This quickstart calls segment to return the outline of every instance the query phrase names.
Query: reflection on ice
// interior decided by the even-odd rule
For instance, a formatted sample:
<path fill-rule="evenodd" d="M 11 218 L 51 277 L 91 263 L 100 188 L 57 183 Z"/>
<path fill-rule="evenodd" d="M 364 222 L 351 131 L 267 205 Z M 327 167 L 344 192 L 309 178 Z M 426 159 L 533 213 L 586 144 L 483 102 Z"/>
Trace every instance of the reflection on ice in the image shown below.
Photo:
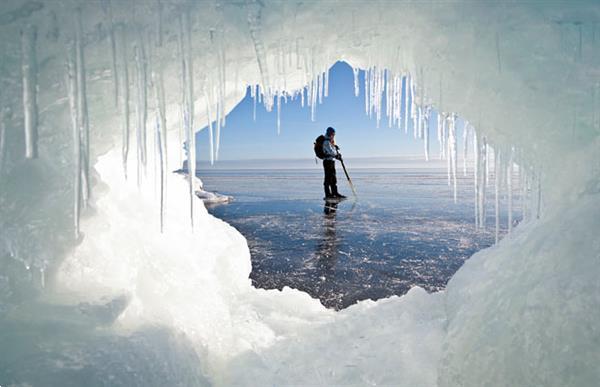
<path fill-rule="evenodd" d="M 218 189 L 233 195 L 238 199 L 228 206 L 210 209 L 211 213 L 233 225 L 247 238 L 251 253 L 253 269 L 251 277 L 255 286 L 269 289 L 287 286 L 302 290 L 319 299 L 325 306 L 340 309 L 364 299 L 378 299 L 393 295 L 404 295 L 412 286 L 419 286 L 431 292 L 443 289 L 449 279 L 469 256 L 477 251 L 494 243 L 494 233 L 476 230 L 473 221 L 473 204 L 470 200 L 469 185 L 461 180 L 459 202 L 455 204 L 453 192 L 447 187 L 445 170 L 389 170 L 365 169 L 352 172 L 362 196 L 358 201 L 349 200 L 339 203 L 323 203 L 320 199 L 321 170 L 308 170 L 270 171 L 260 170 L 208 172 L 204 179 L 210 189 Z M 505 224 L 506 214 L 502 213 L 502 224 Z"/>

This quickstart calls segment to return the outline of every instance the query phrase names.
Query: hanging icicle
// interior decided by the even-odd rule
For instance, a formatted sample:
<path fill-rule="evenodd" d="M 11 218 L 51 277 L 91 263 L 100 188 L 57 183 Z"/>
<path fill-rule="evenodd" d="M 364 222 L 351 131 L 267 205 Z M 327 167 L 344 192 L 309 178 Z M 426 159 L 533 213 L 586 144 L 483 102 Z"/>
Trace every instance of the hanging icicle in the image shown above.
<path fill-rule="evenodd" d="M 536 219 L 540 219 L 542 214 L 542 186 L 541 179 L 542 181 L 542 176 L 541 169 L 536 175 L 536 186 L 537 190 L 536 201 Z"/>
<path fill-rule="evenodd" d="M 146 131 L 147 113 L 147 97 L 146 90 L 147 86 L 146 63 L 145 53 L 141 41 L 134 46 L 134 56 L 136 64 L 136 74 L 137 96 L 135 107 L 136 107 L 137 124 L 136 127 L 137 151 L 138 157 L 138 167 L 137 169 L 138 187 L 141 183 L 142 173 L 145 173 L 145 169 L 147 164 L 147 135 Z"/>
<path fill-rule="evenodd" d="M 3 107 L 0 112 L 0 178 L 1 178 L 4 166 L 7 151 L 6 148 L 7 141 L 6 136 L 7 129 L 9 120 L 11 116 L 11 110 L 7 107 Z"/>
<path fill-rule="evenodd" d="M 429 152 L 430 120 L 430 116 L 432 109 L 430 105 L 425 106 L 425 112 L 423 118 L 423 133 L 424 145 L 425 157 L 426 161 L 429 161 Z"/>
<path fill-rule="evenodd" d="M 211 108 L 211 103 L 209 99 L 208 92 L 207 94 L 205 90 L 206 109 L 207 119 L 207 128 L 209 132 L 209 150 L 210 156 L 209 154 L 211 166 L 212 165 L 214 165 L 214 147 L 212 119 Z"/>
<path fill-rule="evenodd" d="M 409 91 L 409 84 L 410 74 L 408 74 L 403 77 L 403 84 L 402 93 L 403 99 L 402 97 L 403 103 L 404 125 L 404 131 L 406 135 L 408 132 L 408 127 L 409 107 L 409 103 L 408 99 Z"/>
<path fill-rule="evenodd" d="M 37 29 L 33 26 L 27 26 L 21 33 L 21 61 L 24 120 L 25 148 L 25 158 L 32 159 L 38 157 L 38 118 L 37 95 L 37 59 L 36 55 Z"/>
<path fill-rule="evenodd" d="M 451 164 L 452 179 L 453 189 L 453 194 L 454 202 L 457 203 L 457 144 L 456 125 L 457 113 L 453 113 L 449 115 L 448 124 L 448 129 L 449 157 Z"/>
<path fill-rule="evenodd" d="M 514 165 L 513 159 L 514 149 L 511 147 L 508 158 L 508 163 L 506 175 L 507 198 L 508 204 L 508 234 L 512 233 L 513 221 L 513 181 L 512 183 L 513 175 L 513 163 Z"/>
<path fill-rule="evenodd" d="M 468 147 L 468 134 L 470 129 L 468 121 L 464 122 L 462 137 L 463 141 L 463 176 L 466 177 L 467 175 L 467 169 Z"/>
<path fill-rule="evenodd" d="M 194 185 L 196 165 L 196 152 L 194 126 L 193 127 L 194 107 L 193 76 L 192 48 L 191 31 L 192 31 L 189 12 L 185 12 L 182 16 L 183 44 L 183 59 L 185 71 L 185 79 L 186 83 L 185 94 L 185 127 L 187 150 L 188 179 L 189 183 L 190 209 L 190 219 L 191 227 L 194 228 L 194 202 L 195 198 Z"/>
<path fill-rule="evenodd" d="M 479 154 L 479 165 L 478 169 L 479 175 L 478 179 L 479 181 L 479 198 L 478 202 L 479 208 L 479 223 L 482 230 L 486 230 L 486 186 L 487 188 L 486 176 L 488 156 L 488 149 L 487 140 L 484 135 L 480 143 Z"/>
<path fill-rule="evenodd" d="M 281 113 L 281 96 L 278 92 L 276 95 L 277 101 L 277 134 L 280 135 L 281 129 L 281 117 L 280 119 Z"/>
<path fill-rule="evenodd" d="M 418 138 L 418 132 L 417 134 L 418 129 L 417 122 L 417 112 L 415 94 L 415 85 L 411 76 L 410 81 L 410 85 L 409 89 L 410 95 L 411 117 L 411 122 L 413 130 L 413 136 L 414 138 Z"/>
<path fill-rule="evenodd" d="M 166 180 L 166 174 L 168 170 L 167 159 L 167 145 L 166 110 L 162 72 L 160 64 L 158 64 L 152 72 L 152 81 L 155 99 L 156 129 L 155 133 L 157 157 L 159 162 L 160 184 L 160 228 L 162 233 L 164 229 L 164 222 L 166 195 L 167 191 Z"/>
<path fill-rule="evenodd" d="M 359 95 L 360 90 L 359 89 L 359 69 L 354 67 L 353 66 L 354 86 L 354 93 L 357 98 Z"/>
<path fill-rule="evenodd" d="M 439 159 L 442 160 L 444 159 L 445 151 L 445 146 L 443 138 L 443 126 L 444 124 L 443 113 L 438 110 L 437 115 L 437 138 L 438 142 L 440 145 L 440 150 Z"/>
<path fill-rule="evenodd" d="M 112 5 L 110 0 L 107 0 L 107 7 L 106 11 L 108 20 L 108 31 L 111 54 L 111 70 L 113 82 L 114 104 L 117 109 L 119 105 L 119 83 L 118 74 L 117 57 L 117 53 L 115 33 L 115 29 L 112 10 Z"/>
<path fill-rule="evenodd" d="M 128 49 L 126 33 L 123 27 L 120 31 L 120 36 L 121 46 L 120 44 L 122 73 L 121 82 L 122 80 L 121 90 L 122 118 L 123 116 L 122 129 L 122 160 L 124 175 L 126 179 L 128 175 L 127 170 L 127 164 L 129 149 L 130 126 L 129 115 L 129 81 L 128 64 L 127 55 Z"/>
<path fill-rule="evenodd" d="M 178 19 L 178 25 L 179 29 L 177 35 L 178 39 L 177 41 L 178 53 L 180 61 L 180 86 L 181 94 L 180 113 L 181 115 L 180 120 L 180 124 L 178 128 L 178 138 L 181 145 L 184 141 L 184 135 L 187 118 L 186 117 L 186 95 L 187 79 L 185 59 L 184 36 L 183 23 L 181 14 Z M 183 147 L 180 147 L 179 156 L 179 160 L 180 164 L 184 162 L 182 151 Z"/>
<path fill-rule="evenodd" d="M 73 141 L 73 162 L 74 166 L 73 171 L 73 217 L 74 235 L 76 239 L 79 238 L 81 205 L 82 195 L 82 169 L 81 132 L 79 122 L 78 98 L 77 95 L 78 92 L 75 48 L 70 44 L 67 49 L 66 72 L 65 78 L 66 82 L 71 121 L 71 129 Z"/>
<path fill-rule="evenodd" d="M 500 218 L 499 205 L 500 188 L 501 174 L 501 163 L 500 156 L 501 158 L 501 153 L 499 149 L 495 149 L 494 154 L 494 182 L 495 194 L 494 198 L 495 202 L 494 206 L 495 210 L 495 243 L 498 243 L 499 239 Z"/>
<path fill-rule="evenodd" d="M 220 103 L 218 99 L 217 100 L 216 107 L 215 132 L 216 130 L 215 139 L 215 160 L 219 160 L 220 149 L 221 119 L 221 114 Z M 212 92 L 211 95 L 212 97 Z"/>
<path fill-rule="evenodd" d="M 89 167 L 90 152 L 89 133 L 89 124 L 87 103 L 86 76 L 84 56 L 84 50 L 83 33 L 81 9 L 77 9 L 75 22 L 76 26 L 76 61 L 77 81 L 78 93 L 77 91 L 79 125 L 80 129 L 82 146 L 82 204 L 85 209 L 88 203 L 90 192 Z"/>
<path fill-rule="evenodd" d="M 479 214 L 479 194 L 480 187 L 479 182 L 480 160 L 480 146 L 477 134 L 475 130 L 473 130 L 473 148 L 474 164 L 473 175 L 475 198 L 474 212 L 475 218 L 475 228 L 476 230 L 481 227 L 480 223 Z"/>

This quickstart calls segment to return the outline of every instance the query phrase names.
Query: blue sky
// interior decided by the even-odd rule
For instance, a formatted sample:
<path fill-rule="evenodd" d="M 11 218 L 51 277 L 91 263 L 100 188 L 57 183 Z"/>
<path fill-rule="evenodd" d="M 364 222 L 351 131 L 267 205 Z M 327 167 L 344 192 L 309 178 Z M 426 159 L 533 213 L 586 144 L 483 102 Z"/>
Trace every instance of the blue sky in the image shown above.
<path fill-rule="evenodd" d="M 257 105 L 256 121 L 253 120 L 253 101 L 248 90 L 245 98 L 238 104 L 226 118 L 226 125 L 221 131 L 220 160 L 279 159 L 314 158 L 312 147 L 315 138 L 329 126 L 336 128 L 336 141 L 346 158 L 371 157 L 424 156 L 422 140 L 414 139 L 412 133 L 406 134 L 398 128 L 389 128 L 383 115 L 378 129 L 375 118 L 371 119 L 365 114 L 364 101 L 364 72 L 360 71 L 360 94 L 357 98 L 354 93 L 353 73 L 351 67 L 344 62 L 338 62 L 330 69 L 329 80 L 329 94 L 316 109 L 316 119 L 313 123 L 310 118 L 310 107 L 301 107 L 300 98 L 281 105 L 281 134 L 277 135 L 277 114 L 275 108 L 268 113 L 262 105 Z M 202 130 L 197 135 L 197 158 L 203 162 L 209 159 L 208 130 Z M 430 132 L 432 155 L 437 155 L 438 146 L 435 137 L 435 128 L 431 127 Z"/>

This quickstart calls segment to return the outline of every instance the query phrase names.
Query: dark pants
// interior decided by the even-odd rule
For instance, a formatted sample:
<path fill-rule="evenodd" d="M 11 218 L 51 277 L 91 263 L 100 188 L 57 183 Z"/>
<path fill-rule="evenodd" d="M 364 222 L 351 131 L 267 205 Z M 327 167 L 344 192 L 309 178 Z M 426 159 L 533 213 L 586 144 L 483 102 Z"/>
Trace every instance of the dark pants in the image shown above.
<path fill-rule="evenodd" d="M 335 160 L 323 160 L 324 174 L 324 189 L 326 197 L 330 197 L 330 196 L 338 194 L 337 187 L 337 183 L 335 165 Z"/>

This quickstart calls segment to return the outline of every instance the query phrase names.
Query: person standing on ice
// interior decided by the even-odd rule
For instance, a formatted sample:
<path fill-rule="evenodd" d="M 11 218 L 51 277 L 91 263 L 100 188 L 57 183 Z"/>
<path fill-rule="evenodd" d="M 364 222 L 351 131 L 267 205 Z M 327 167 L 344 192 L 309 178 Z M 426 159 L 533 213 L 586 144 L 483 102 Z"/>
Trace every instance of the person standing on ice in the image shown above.
<path fill-rule="evenodd" d="M 346 197 L 338 192 L 336 175 L 335 164 L 335 159 L 341 160 L 341 155 L 339 152 L 339 148 L 335 143 L 335 129 L 331 127 L 328 127 L 325 134 L 322 147 L 323 154 L 324 180 L 325 199 L 345 199 Z"/>

